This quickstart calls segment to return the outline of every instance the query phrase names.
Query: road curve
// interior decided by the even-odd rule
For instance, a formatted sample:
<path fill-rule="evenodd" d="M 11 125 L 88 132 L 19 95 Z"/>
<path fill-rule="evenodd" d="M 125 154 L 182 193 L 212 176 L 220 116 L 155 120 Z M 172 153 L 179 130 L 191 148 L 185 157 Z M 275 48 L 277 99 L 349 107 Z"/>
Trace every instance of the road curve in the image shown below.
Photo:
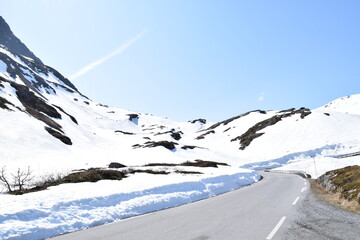
<path fill-rule="evenodd" d="M 208 199 L 185 205 L 148 214 L 131 218 L 114 223 L 104 225 L 52 238 L 54 240 L 67 240 L 71 239 L 84 240 L 116 240 L 120 239 L 133 240 L 143 239 L 152 240 L 158 240 L 179 239 L 183 240 L 232 239 L 280 239 L 284 234 L 285 230 L 296 217 L 298 208 L 308 190 L 308 182 L 299 176 L 289 174 L 267 173 L 260 173 L 264 178 L 258 183 L 227 193 Z"/>

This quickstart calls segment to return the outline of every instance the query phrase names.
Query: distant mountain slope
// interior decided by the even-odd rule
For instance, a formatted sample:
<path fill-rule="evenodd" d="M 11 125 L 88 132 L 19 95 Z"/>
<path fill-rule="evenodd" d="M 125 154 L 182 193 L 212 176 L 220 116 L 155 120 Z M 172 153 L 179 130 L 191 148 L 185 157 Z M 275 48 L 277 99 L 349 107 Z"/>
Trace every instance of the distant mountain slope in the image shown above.
<path fill-rule="evenodd" d="M 318 109 L 321 109 L 325 111 L 333 111 L 351 114 L 355 114 L 360 115 L 360 94 L 354 94 L 356 95 L 351 95 L 344 97 L 339 98 L 331 102 L 320 108 Z"/>
<path fill-rule="evenodd" d="M 22 56 L 28 57 L 36 61 L 37 62 L 41 63 L 41 60 L 34 55 L 26 46 L 26 45 L 21 42 L 21 40 L 16 37 L 12 32 L 9 26 L 1 16 L 0 17 L 0 44 L 4 46 L 10 51 L 19 55 L 24 55 Z"/>
<path fill-rule="evenodd" d="M 305 108 L 276 111 L 254 110 L 217 123 L 207 122 L 204 118 L 186 122 L 179 122 L 147 114 L 114 108 L 93 101 L 80 93 L 71 82 L 54 69 L 42 63 L 20 40 L 15 37 L 5 21 L 0 18 L 0 117 L 1 121 L 0 130 L 0 165 L 5 165 L 11 168 L 32 165 L 36 174 L 42 174 L 47 172 L 69 170 L 98 166 L 105 166 L 114 161 L 127 165 L 140 165 L 154 162 L 176 163 L 199 159 L 226 162 L 233 166 L 240 166 L 251 163 L 276 159 L 293 154 L 313 152 L 314 149 L 321 149 L 316 154 L 332 154 L 349 151 L 360 146 L 360 116 L 353 114 L 360 114 L 360 95 L 354 95 L 336 100 L 324 107 L 313 110 Z"/>

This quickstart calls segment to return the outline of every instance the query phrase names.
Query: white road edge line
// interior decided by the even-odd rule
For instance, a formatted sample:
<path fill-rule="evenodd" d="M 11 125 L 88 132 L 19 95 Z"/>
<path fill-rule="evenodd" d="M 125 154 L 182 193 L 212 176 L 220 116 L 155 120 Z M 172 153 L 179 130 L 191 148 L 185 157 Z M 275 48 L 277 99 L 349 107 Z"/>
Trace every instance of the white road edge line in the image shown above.
<path fill-rule="evenodd" d="M 301 197 L 297 197 L 292 204 L 293 205 L 295 205 L 299 199 Z"/>
<path fill-rule="evenodd" d="M 301 191 L 302 192 L 304 192 L 306 189 L 306 187 L 303 187 Z"/>
<path fill-rule="evenodd" d="M 279 229 L 285 220 L 286 218 L 287 217 L 283 216 L 272 231 L 267 237 L 266 240 L 271 240 L 276 233 Z"/>

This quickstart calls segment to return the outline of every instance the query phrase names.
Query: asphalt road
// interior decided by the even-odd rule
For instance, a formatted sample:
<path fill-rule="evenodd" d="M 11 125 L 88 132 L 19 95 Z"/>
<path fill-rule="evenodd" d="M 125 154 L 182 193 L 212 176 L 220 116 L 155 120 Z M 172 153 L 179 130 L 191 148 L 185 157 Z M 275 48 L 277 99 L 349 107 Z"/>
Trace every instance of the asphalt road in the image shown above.
<path fill-rule="evenodd" d="M 313 194 L 306 194 L 304 200 L 299 204 L 298 211 L 298 215 L 294 222 L 292 221 L 282 238 L 283 240 L 302 239 L 331 240 L 360 240 L 360 214 L 345 211 L 316 198 Z"/>
<path fill-rule="evenodd" d="M 58 240 L 74 239 L 79 240 L 117 240 L 121 239 L 132 240 L 144 239 L 149 240 L 167 240 L 171 239 L 192 240 L 223 239 L 229 240 L 234 239 L 238 240 L 277 239 L 281 239 L 288 234 L 285 230 L 292 226 L 299 214 L 299 207 L 307 194 L 309 187 L 307 181 L 297 175 L 269 173 L 262 173 L 264 179 L 258 183 L 205 200 L 153 213 L 131 218 L 114 223 L 100 226 L 52 238 Z"/>

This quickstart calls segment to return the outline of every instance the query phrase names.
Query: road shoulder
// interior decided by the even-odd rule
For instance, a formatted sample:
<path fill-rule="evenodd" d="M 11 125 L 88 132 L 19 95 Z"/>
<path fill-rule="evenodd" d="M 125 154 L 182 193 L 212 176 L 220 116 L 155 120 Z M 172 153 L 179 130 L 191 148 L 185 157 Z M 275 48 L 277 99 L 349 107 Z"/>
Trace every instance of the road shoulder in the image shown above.
<path fill-rule="evenodd" d="M 344 240 L 342 239 L 354 240 L 359 239 L 360 233 L 360 215 L 352 212 L 346 211 L 338 207 L 331 205 L 319 198 L 317 198 L 312 187 L 312 190 L 307 192 L 304 200 L 297 210 L 299 215 L 299 216 L 296 220 L 292 222 L 281 239 L 307 239 L 330 240 Z"/>

